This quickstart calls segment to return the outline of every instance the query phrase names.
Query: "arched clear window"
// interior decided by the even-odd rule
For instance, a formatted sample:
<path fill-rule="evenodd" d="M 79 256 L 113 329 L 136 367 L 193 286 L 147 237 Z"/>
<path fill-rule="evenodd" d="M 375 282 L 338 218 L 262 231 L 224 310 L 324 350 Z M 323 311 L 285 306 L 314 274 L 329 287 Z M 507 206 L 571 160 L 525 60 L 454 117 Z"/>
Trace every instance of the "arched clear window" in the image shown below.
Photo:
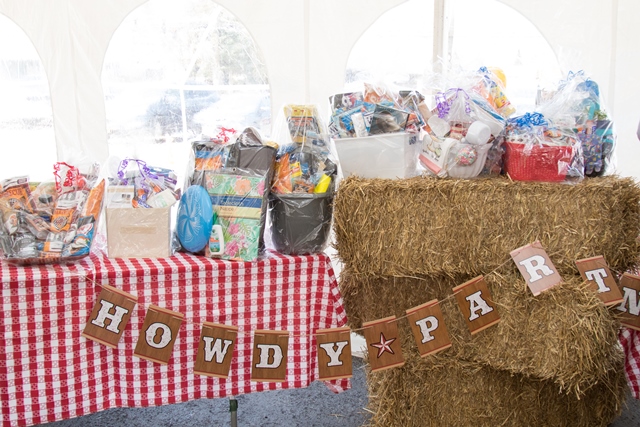
<path fill-rule="evenodd" d="M 28 175 L 32 182 L 53 180 L 53 166 L 57 159 L 49 85 L 41 60 L 34 46 L 23 30 L 7 17 L 0 14 L 0 40 L 9 42 L 0 42 L 0 153 L 0 180 L 17 176 Z"/>
<path fill-rule="evenodd" d="M 395 84 L 404 88 L 429 89 L 442 81 L 434 80 L 434 73 L 446 74 L 445 80 L 455 80 L 455 72 L 476 70 L 483 66 L 500 68 L 504 72 L 507 82 L 506 93 L 519 114 L 533 110 L 538 88 L 555 85 L 563 76 L 556 56 L 548 42 L 532 23 L 520 13 L 497 0 L 409 0 L 384 14 L 364 33 L 353 49 L 348 62 L 345 80 L 347 89 L 353 89 L 364 81 L 371 81 Z"/>
<path fill-rule="evenodd" d="M 155 165 L 180 169 L 182 158 L 175 153 L 187 144 L 179 144 L 200 135 L 215 136 L 222 127 L 240 130 L 253 125 L 265 136 L 271 131 L 271 109 L 270 94 L 265 65 L 248 31 L 233 15 L 211 0 L 150 0 L 131 12 L 123 21 L 112 37 L 106 54 L 102 73 L 110 154 L 118 156 L 135 156 Z M 165 159 L 156 161 L 152 157 L 155 153 Z"/>

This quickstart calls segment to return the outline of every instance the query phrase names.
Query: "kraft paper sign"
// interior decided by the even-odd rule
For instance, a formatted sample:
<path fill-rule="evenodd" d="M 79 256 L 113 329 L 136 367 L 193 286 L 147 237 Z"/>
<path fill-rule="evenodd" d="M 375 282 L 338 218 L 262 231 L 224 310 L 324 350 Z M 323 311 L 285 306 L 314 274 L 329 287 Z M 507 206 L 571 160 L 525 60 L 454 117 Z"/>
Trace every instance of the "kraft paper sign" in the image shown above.
<path fill-rule="evenodd" d="M 226 379 L 228 376 L 238 332 L 238 327 L 219 324 L 209 322 L 205 322 L 202 327 L 196 360 L 194 368 L 194 373 L 200 375 L 222 378 Z"/>
<path fill-rule="evenodd" d="M 352 377 L 352 360 L 350 334 L 351 332 L 347 326 L 342 328 L 326 329 L 321 329 L 317 330 L 315 335 L 317 344 L 319 375 L 319 380 L 332 380 Z"/>
<path fill-rule="evenodd" d="M 458 286 L 453 289 L 457 302 L 464 317 L 471 334 L 475 334 L 487 328 L 496 324 L 501 320 L 483 276 L 479 276 Z"/>
<path fill-rule="evenodd" d="M 607 264 L 603 256 L 597 256 L 590 258 L 582 259 L 575 262 L 577 267 L 581 274 L 582 278 L 590 284 L 592 289 L 596 292 L 605 305 L 609 306 L 621 303 L 623 299 L 619 288 L 609 269 Z"/>
<path fill-rule="evenodd" d="M 183 320 L 184 315 L 180 313 L 175 312 L 157 306 L 151 305 L 148 309 L 134 352 L 134 356 L 162 364 L 167 364 L 172 355 L 173 347 Z"/>
<path fill-rule="evenodd" d="M 254 340 L 252 362 L 251 381 L 258 382 L 284 382 L 286 378 L 289 331 L 254 330 Z"/>
<path fill-rule="evenodd" d="M 562 279 L 539 241 L 535 242 L 512 251 L 510 254 L 534 296 L 538 295 L 542 292 L 551 288 L 561 283 Z"/>
<path fill-rule="evenodd" d="M 81 336 L 112 348 L 117 348 L 120 339 L 124 330 L 127 326 L 131 315 L 137 303 L 137 297 L 113 287 L 105 284 L 102 288 Z"/>
<path fill-rule="evenodd" d="M 444 321 L 444 317 L 440 306 L 437 300 L 432 300 L 424 304 L 410 309 L 406 311 L 408 320 L 421 357 L 425 357 L 451 347 L 451 341 Z"/>
<path fill-rule="evenodd" d="M 368 359 L 371 367 L 371 371 L 374 372 L 404 365 L 404 360 L 401 349 L 397 324 L 395 315 L 390 317 L 363 323 L 363 333 L 366 340 L 369 357 Z"/>
<path fill-rule="evenodd" d="M 628 273 L 624 273 L 620 281 L 620 289 L 624 300 L 617 306 L 617 310 L 621 324 L 629 328 L 640 331 L 640 276 L 635 275 Z"/>

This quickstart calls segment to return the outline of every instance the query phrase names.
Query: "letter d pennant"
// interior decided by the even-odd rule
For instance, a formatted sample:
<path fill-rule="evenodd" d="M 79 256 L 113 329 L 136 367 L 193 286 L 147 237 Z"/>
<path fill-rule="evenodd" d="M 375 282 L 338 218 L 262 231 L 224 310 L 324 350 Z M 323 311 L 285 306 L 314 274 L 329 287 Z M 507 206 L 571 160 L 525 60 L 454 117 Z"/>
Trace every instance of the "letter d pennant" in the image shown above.
<path fill-rule="evenodd" d="M 283 382 L 286 380 L 287 358 L 289 335 L 289 331 L 255 330 L 252 361 L 251 381 L 258 382 Z"/>

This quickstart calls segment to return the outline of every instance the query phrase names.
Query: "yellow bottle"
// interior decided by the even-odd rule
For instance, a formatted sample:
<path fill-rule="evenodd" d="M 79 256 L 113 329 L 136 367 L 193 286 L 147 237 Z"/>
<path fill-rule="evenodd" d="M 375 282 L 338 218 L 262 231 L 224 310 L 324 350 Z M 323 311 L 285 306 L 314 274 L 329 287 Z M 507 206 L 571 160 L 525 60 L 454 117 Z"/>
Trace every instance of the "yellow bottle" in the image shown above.
<path fill-rule="evenodd" d="M 329 186 L 331 182 L 331 177 L 325 174 L 323 174 L 314 189 L 314 193 L 325 193 L 328 189 Z"/>

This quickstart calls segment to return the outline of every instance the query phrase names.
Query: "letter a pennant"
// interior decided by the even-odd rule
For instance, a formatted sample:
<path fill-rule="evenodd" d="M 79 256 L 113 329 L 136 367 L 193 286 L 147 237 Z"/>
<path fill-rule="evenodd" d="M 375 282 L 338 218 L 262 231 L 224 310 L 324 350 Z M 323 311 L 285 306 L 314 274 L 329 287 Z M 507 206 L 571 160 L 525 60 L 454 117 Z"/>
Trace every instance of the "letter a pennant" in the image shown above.
<path fill-rule="evenodd" d="M 397 323 L 395 315 L 390 317 L 363 323 L 364 335 L 366 340 L 369 357 L 368 359 L 371 367 L 371 371 L 374 372 L 404 365 L 404 359 L 401 350 Z"/>
<path fill-rule="evenodd" d="M 122 334 L 128 323 L 134 308 L 137 303 L 137 297 L 105 284 L 102 288 L 82 334 L 83 337 L 113 348 L 117 347 Z"/>
<path fill-rule="evenodd" d="M 332 380 L 352 377 L 352 359 L 350 337 L 350 330 L 347 326 L 342 328 L 326 329 L 318 329 L 315 334 L 317 345 L 318 360 L 319 372 L 319 380 Z"/>
<path fill-rule="evenodd" d="M 491 295 L 483 276 L 479 276 L 452 289 L 470 331 L 472 335 L 494 325 L 500 321 L 500 317 L 496 308 L 493 303 Z"/>
<path fill-rule="evenodd" d="M 223 325 L 209 322 L 205 322 L 202 327 L 196 360 L 194 368 L 194 373 L 200 375 L 222 378 L 226 379 L 228 376 L 238 332 L 238 328 L 234 326 Z"/>
<path fill-rule="evenodd" d="M 535 242 L 517 249 L 513 250 L 510 254 L 534 296 L 561 283 L 562 279 L 546 252 L 539 241 Z"/>
<path fill-rule="evenodd" d="M 287 359 L 289 335 L 289 331 L 254 330 L 254 340 L 252 362 L 251 381 L 256 382 L 284 382 L 286 378 Z"/>

